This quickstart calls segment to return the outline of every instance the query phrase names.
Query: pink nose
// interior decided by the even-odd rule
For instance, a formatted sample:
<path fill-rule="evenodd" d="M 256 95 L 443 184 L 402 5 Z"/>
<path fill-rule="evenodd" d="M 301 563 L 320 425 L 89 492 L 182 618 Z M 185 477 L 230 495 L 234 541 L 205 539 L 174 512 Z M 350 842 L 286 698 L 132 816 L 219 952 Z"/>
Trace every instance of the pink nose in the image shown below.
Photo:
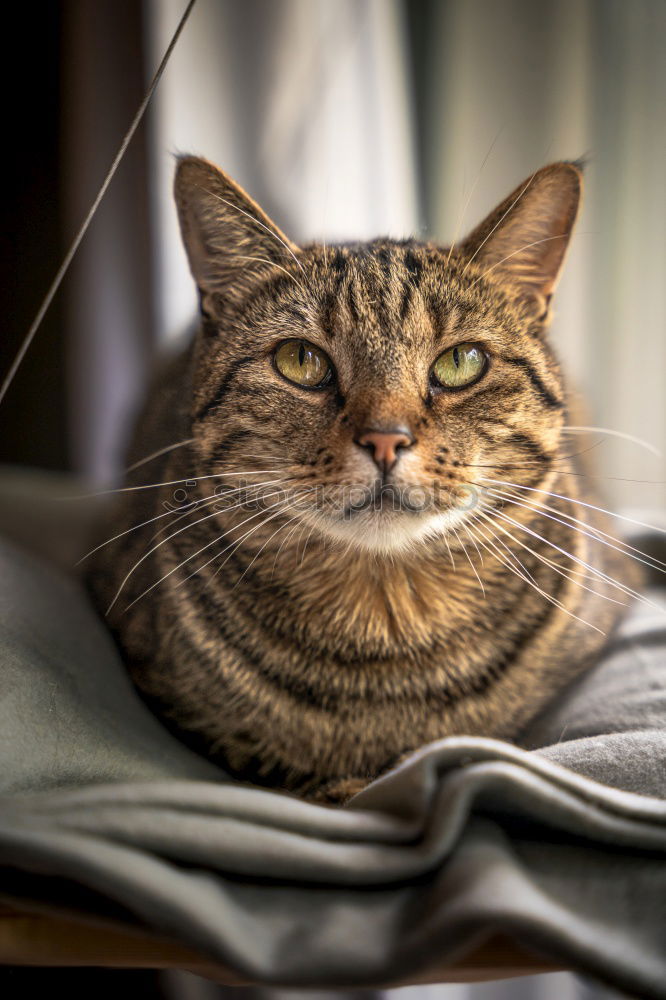
<path fill-rule="evenodd" d="M 410 447 L 414 440 L 407 430 L 397 429 L 385 432 L 371 429 L 362 432 L 356 440 L 360 446 L 372 449 L 375 463 L 387 473 L 396 462 L 398 449 Z"/>

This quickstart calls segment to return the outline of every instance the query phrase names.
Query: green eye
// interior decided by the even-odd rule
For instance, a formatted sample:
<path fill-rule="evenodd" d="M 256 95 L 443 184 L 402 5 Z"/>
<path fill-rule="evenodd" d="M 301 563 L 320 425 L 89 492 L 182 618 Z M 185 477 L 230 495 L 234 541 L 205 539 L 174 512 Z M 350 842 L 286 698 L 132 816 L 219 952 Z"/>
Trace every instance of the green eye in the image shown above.
<path fill-rule="evenodd" d="M 468 343 L 463 343 L 451 348 L 439 356 L 433 365 L 432 374 L 435 383 L 445 388 L 458 388 L 469 385 L 480 378 L 486 368 L 487 358 L 485 354 L 478 346 Z"/>
<path fill-rule="evenodd" d="M 274 356 L 275 364 L 278 370 L 284 377 L 298 385 L 308 388 L 321 388 L 329 382 L 333 371 L 331 363 L 323 351 L 306 341 L 294 339 L 283 342 L 278 347 Z"/>

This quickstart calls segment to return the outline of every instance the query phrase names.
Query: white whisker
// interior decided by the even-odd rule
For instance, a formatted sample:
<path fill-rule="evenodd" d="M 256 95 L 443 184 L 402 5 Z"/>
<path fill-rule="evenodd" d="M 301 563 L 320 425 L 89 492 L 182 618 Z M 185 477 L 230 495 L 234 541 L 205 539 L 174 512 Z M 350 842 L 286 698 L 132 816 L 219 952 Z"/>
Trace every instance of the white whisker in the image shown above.
<path fill-rule="evenodd" d="M 175 444 L 170 445 L 160 449 L 152 453 L 146 457 L 136 462 L 125 469 L 123 474 L 125 475 L 145 464 L 160 456 L 184 446 L 191 444 L 197 439 L 191 437 Z"/>
<path fill-rule="evenodd" d="M 170 516 L 177 512 L 174 510 L 169 510 L 130 527 L 99 544 L 88 552 L 78 560 L 74 565 L 77 566 L 99 550 L 119 539 L 137 530 L 162 518 Z M 206 505 L 206 501 L 211 501 L 217 499 L 217 495 L 213 494 L 202 501 L 192 501 L 189 505 L 189 510 L 185 513 L 190 513 L 193 507 Z M 172 524 L 177 522 L 180 518 L 177 518 Z"/>
<path fill-rule="evenodd" d="M 456 571 L 456 567 L 454 559 L 451 550 L 448 539 L 446 535 L 444 535 L 444 540 L 446 544 L 449 556 L 454 572 Z"/>
<path fill-rule="evenodd" d="M 525 245 L 514 251 L 489 267 L 478 277 L 472 283 L 470 288 L 472 288 L 496 268 L 507 261 L 526 250 L 541 244 L 559 239 L 565 239 L 569 238 L 570 233 L 560 234 L 560 235 L 543 238 Z"/>
<path fill-rule="evenodd" d="M 163 487 L 197 482 L 214 478 L 232 478 L 281 471 L 274 468 L 225 473 L 209 474 L 201 476 L 194 475 L 184 479 L 160 482 L 133 487 L 124 487 L 105 490 L 87 494 L 79 494 L 75 496 L 58 498 L 62 500 L 74 500 L 89 499 L 101 496 Z"/>
<path fill-rule="evenodd" d="M 562 433 L 585 433 L 600 432 L 638 445 L 646 449 L 658 458 L 662 458 L 662 452 L 654 445 L 642 439 L 630 434 L 612 429 L 594 426 L 580 426 L 566 425 L 562 427 Z"/>
<path fill-rule="evenodd" d="M 536 170 L 508 208 L 503 214 L 495 225 L 486 236 L 469 260 L 465 266 L 462 273 L 464 275 L 467 269 L 481 250 L 496 231 L 503 221 L 507 217 L 529 188 L 534 180 L 539 170 Z"/>
<path fill-rule="evenodd" d="M 555 549 L 567 558 L 588 569 L 596 576 L 622 592 L 657 609 L 656 605 L 652 604 L 637 591 L 617 581 L 596 567 L 562 548 L 555 543 L 505 514 L 490 507 L 496 518 L 500 518 L 531 535 L 531 536 Z"/>
<path fill-rule="evenodd" d="M 266 231 L 289 253 L 303 274 L 305 273 L 301 263 L 287 243 L 268 226 L 232 202 L 213 192 L 206 188 L 200 188 L 217 200 L 226 204 L 230 207 L 246 217 Z"/>
<path fill-rule="evenodd" d="M 175 572 L 181 568 L 184 564 L 194 558 L 202 552 L 218 542 L 228 534 L 228 530 L 220 534 L 180 562 L 177 566 L 170 570 L 157 581 L 145 590 L 124 609 L 125 612 L 141 599 L 163 582 Z M 189 525 L 163 540 L 160 545 L 169 540 L 176 534 L 180 534 L 183 531 L 187 530 L 200 522 L 218 514 L 219 512 L 214 513 L 216 514 L 210 515 L 195 522 L 191 525 Z M 239 525 L 235 525 L 231 530 L 234 530 L 265 512 L 261 511 L 242 521 Z M 147 553 L 139 562 L 142 562 L 151 552 L 156 550 L 160 546 L 156 546 Z M 271 509 L 281 503 L 287 502 L 282 500 L 273 505 L 271 505 L 266 509 Z M 117 598 L 124 585 L 124 580 L 114 600 L 114 603 Z M 138 564 L 129 572 L 132 573 Z M 129 573 L 125 580 L 129 577 Z M 216 554 L 220 555 L 221 553 Z M 189 579 L 190 577 L 185 578 Z"/>
<path fill-rule="evenodd" d="M 533 579 L 525 581 L 531 586 L 548 601 L 561 610 L 568 616 L 584 625 L 588 626 L 601 635 L 606 635 L 603 631 L 596 626 L 584 619 L 576 615 L 564 606 L 561 601 L 544 591 Z M 482 513 L 482 517 L 488 521 L 494 520 Z M 501 526 L 495 525 L 499 528 Z"/>
<path fill-rule="evenodd" d="M 214 517 L 219 517 L 221 511 L 215 510 L 212 514 L 208 514 L 187 525 L 177 530 L 153 546 L 137 561 L 126 575 L 120 585 L 111 603 L 107 609 L 106 614 L 108 615 L 116 602 L 126 583 L 130 577 L 143 562 L 163 545 L 184 532 L 190 530 L 197 525 Z M 130 607 L 136 602 L 134 601 L 126 607 Z M 278 490 L 277 493 L 282 492 Z"/>
<path fill-rule="evenodd" d="M 308 544 L 317 524 L 313 523 L 310 531 L 306 539 L 306 540 L 301 559 L 301 568 L 303 564 Z"/>
<path fill-rule="evenodd" d="M 276 485 L 284 486 L 292 480 L 290 478 L 285 479 L 281 478 L 241 487 L 226 491 L 222 494 L 214 494 L 215 499 L 221 504 L 234 498 L 238 499 L 241 494 L 243 499 L 229 507 L 221 507 L 219 511 L 221 513 L 238 509 L 248 503 L 261 499 L 261 490 L 266 487 Z M 152 538 L 149 543 L 155 540 L 161 534 L 190 514 L 195 507 L 205 505 L 201 503 L 193 503 L 186 511 L 167 525 L 159 529 Z M 274 491 L 267 496 L 275 496 Z"/>
<path fill-rule="evenodd" d="M 560 575 L 571 582 L 575 585 L 610 602 L 623 606 L 629 606 L 624 602 L 613 598 L 608 595 L 587 586 L 579 581 L 574 579 L 567 570 L 523 542 L 501 525 L 496 522 L 496 527 L 503 533 L 513 540 L 514 543 L 520 546 L 533 555 L 541 562 L 551 568 Z M 580 575 L 580 571 L 573 570 L 576 574 Z"/>
<path fill-rule="evenodd" d="M 476 577 L 484 597 L 485 599 L 485 588 L 477 570 L 473 563 L 471 558 L 455 527 L 452 526 L 451 528 L 463 550 L 464 553 Z"/>
<path fill-rule="evenodd" d="M 285 524 L 278 527 L 261 546 L 249 564 L 245 568 L 232 589 L 236 589 L 239 585 L 247 573 L 254 564 L 261 553 L 275 536 L 289 524 L 296 520 L 302 519 L 303 515 L 299 512 L 289 519 Z"/>
<path fill-rule="evenodd" d="M 474 518 L 483 518 L 493 538 L 506 552 L 508 556 L 501 556 L 504 560 L 508 559 L 518 564 L 519 570 L 512 567 L 517 574 L 535 587 L 539 588 L 536 580 L 524 564 L 505 542 L 496 535 L 491 526 L 492 522 L 482 510 L 477 510 Z M 481 525 L 477 523 L 478 530 L 482 531 Z M 484 533 L 483 537 L 488 541 L 487 537 Z M 491 542 L 490 544 L 495 548 L 497 547 Z"/>
<path fill-rule="evenodd" d="M 449 249 L 444 267 L 448 267 L 453 252 L 460 234 L 466 213 L 472 198 L 487 162 L 505 126 L 501 125 L 490 145 L 472 186 L 459 214 L 456 224 L 453 240 Z"/>
<path fill-rule="evenodd" d="M 612 511 L 584 501 L 553 492 L 536 488 L 499 480 L 491 479 L 487 477 L 480 477 L 482 481 L 489 482 L 502 486 L 506 486 L 514 488 L 542 494 L 570 502 L 598 512 L 606 514 L 610 516 L 661 534 L 666 534 L 666 529 L 623 515 L 618 514 Z"/>
<path fill-rule="evenodd" d="M 658 572 L 666 572 L 666 563 L 647 554 L 600 529 L 553 507 L 535 499 L 527 498 L 530 502 L 526 504 L 522 502 L 523 496 L 497 490 L 488 490 L 489 495 L 505 500 L 525 509 L 532 510 L 542 516 L 558 522 L 577 531 L 593 540 L 597 541 L 618 552 L 641 563 Z M 586 531 L 579 527 L 580 525 L 591 530 Z M 552 514 L 545 513 L 552 510 Z M 567 521 L 561 520 L 563 516 Z"/>
<path fill-rule="evenodd" d="M 280 270 L 296 283 L 296 284 L 307 296 L 307 291 L 304 285 L 290 272 L 286 268 L 267 258 L 263 258 L 254 256 L 248 256 L 236 255 L 234 254 L 232 259 L 250 261 L 255 261 L 267 264 Z"/>
<path fill-rule="evenodd" d="M 241 542 L 251 535 L 257 528 L 261 528 L 263 524 L 277 515 L 272 515 L 271 517 L 255 526 L 239 538 L 234 540 L 220 552 L 216 553 L 181 582 L 180 586 L 192 577 L 204 569 L 231 548 L 232 550 L 228 557 L 216 571 L 215 575 L 217 575 L 239 546 Z M 296 499 L 302 496 L 312 488 L 308 488 L 296 494 L 291 498 L 286 497 L 282 503 L 290 504 Z M 253 518 L 248 518 L 240 524 L 232 527 L 226 534 L 230 534 L 230 532 L 236 530 L 237 527 L 242 527 L 242 525 L 249 522 Z M 273 509 L 278 503 L 268 506 L 267 510 Z M 220 536 L 219 540 L 225 536 Z M 195 552 L 195 556 L 199 554 Z"/>
<path fill-rule="evenodd" d="M 283 548 L 285 544 L 292 535 L 298 526 L 297 524 L 285 537 L 281 543 L 278 549 L 274 558 L 271 573 L 271 580 L 272 582 L 275 571 L 278 557 Z"/>

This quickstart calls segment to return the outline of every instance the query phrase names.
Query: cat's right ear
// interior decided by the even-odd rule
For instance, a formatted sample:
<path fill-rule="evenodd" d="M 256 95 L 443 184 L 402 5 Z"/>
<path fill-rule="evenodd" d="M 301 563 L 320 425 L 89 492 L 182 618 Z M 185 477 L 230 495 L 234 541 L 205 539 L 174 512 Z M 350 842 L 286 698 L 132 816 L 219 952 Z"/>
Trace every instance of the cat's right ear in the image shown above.
<path fill-rule="evenodd" d="M 299 251 L 246 193 L 232 180 L 212 164 L 202 159 L 188 156 L 180 158 L 175 176 L 174 191 L 181 231 L 191 270 L 200 292 L 203 311 L 214 313 L 224 302 L 242 299 L 258 279 L 280 268 L 287 268 Z"/>
<path fill-rule="evenodd" d="M 543 320 L 549 317 L 549 303 L 558 281 L 579 208 L 582 188 L 581 163 L 559 162 L 540 169 L 518 187 L 479 225 L 460 246 L 461 254 L 482 269 L 482 277 L 488 276 L 507 282 L 516 290 L 531 301 Z"/>

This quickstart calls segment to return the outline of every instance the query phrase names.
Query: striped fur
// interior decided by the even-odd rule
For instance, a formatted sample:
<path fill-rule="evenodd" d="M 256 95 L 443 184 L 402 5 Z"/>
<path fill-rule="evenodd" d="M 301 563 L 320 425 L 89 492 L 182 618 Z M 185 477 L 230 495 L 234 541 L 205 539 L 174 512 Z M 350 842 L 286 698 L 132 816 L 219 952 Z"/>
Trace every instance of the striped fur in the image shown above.
<path fill-rule="evenodd" d="M 450 734 L 471 733 L 510 739 L 566 683 L 597 656 L 605 634 L 613 628 L 621 607 L 590 591 L 604 584 L 579 585 L 581 564 L 568 561 L 563 552 L 614 577 L 630 578 L 616 555 L 574 529 L 566 514 L 581 518 L 580 508 L 561 502 L 562 523 L 519 505 L 504 508 L 487 487 L 492 479 L 587 499 L 561 431 L 566 412 L 566 393 L 559 365 L 544 335 L 550 302 L 579 204 L 580 169 L 555 163 L 520 186 L 459 248 L 384 239 L 360 245 L 295 247 L 235 184 L 206 162 L 186 157 L 179 166 L 175 188 L 183 233 L 202 304 L 202 329 L 185 354 L 173 360 L 152 392 L 136 430 L 131 462 L 180 440 L 194 439 L 138 468 L 125 485 L 171 484 L 123 492 L 107 535 L 126 534 L 100 550 L 91 579 L 92 590 L 122 645 L 137 686 L 178 732 L 240 776 L 329 802 L 343 799 L 413 748 Z M 376 487 L 378 471 L 367 450 L 354 442 L 362 428 L 408 426 L 415 440 L 388 475 L 394 488 L 423 487 L 431 503 L 428 511 L 368 509 L 346 515 L 320 506 L 321 490 L 339 506 L 351 486 Z M 320 346 L 335 364 L 336 378 L 324 390 L 307 391 L 286 381 L 272 365 L 275 346 L 293 336 Z M 431 387 L 428 374 L 437 355 L 461 341 L 478 343 L 489 357 L 486 375 L 469 388 L 446 392 Z M 213 491 L 240 485 L 236 509 L 215 510 Z M 252 504 L 250 484 L 267 483 L 263 508 Z"/>

